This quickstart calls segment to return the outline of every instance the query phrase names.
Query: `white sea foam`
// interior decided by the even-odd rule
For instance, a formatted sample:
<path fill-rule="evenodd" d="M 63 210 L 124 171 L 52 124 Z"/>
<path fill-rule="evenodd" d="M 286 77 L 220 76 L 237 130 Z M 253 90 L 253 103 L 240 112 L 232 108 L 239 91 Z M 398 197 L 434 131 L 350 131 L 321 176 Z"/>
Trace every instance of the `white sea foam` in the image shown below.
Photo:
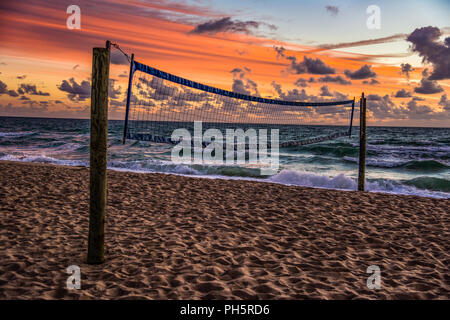
<path fill-rule="evenodd" d="M 0 137 L 16 137 L 25 136 L 33 134 L 35 134 L 35 132 L 31 131 L 22 132 L 18 131 L 20 132 L 0 132 Z"/>
<path fill-rule="evenodd" d="M 237 176 L 225 176 L 220 174 L 221 170 L 212 170 L 212 166 L 204 166 L 198 165 L 195 169 L 187 165 L 179 164 L 174 164 L 169 161 L 155 160 L 143 160 L 139 161 L 110 161 L 107 168 L 120 171 L 127 171 L 143 173 L 152 173 L 154 172 L 193 176 L 204 178 L 235 180 L 247 180 L 276 183 L 287 185 L 291 185 L 330 189 L 349 190 L 357 190 L 357 184 L 356 180 L 341 174 L 331 177 L 309 172 L 302 172 L 290 170 L 283 170 L 277 174 L 265 179 Z M 450 198 L 450 193 L 424 190 L 411 186 L 405 185 L 399 182 L 387 179 L 379 179 L 366 182 L 367 191 L 397 194 L 414 195 L 439 198 Z M 44 155 L 23 156 L 19 155 L 5 155 L 0 157 L 0 160 L 47 163 L 71 166 L 89 166 L 88 161 L 76 160 L 63 160 Z"/>

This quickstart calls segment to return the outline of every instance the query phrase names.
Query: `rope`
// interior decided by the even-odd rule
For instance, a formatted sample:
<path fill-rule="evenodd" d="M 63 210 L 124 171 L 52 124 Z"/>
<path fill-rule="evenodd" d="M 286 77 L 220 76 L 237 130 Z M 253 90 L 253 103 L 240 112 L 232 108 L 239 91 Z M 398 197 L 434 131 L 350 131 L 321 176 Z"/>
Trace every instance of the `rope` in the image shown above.
<path fill-rule="evenodd" d="M 128 54 L 123 51 L 120 47 L 118 43 L 116 43 L 110 42 L 110 44 L 121 52 L 127 59 L 129 63 L 131 63 L 131 59 Z"/>

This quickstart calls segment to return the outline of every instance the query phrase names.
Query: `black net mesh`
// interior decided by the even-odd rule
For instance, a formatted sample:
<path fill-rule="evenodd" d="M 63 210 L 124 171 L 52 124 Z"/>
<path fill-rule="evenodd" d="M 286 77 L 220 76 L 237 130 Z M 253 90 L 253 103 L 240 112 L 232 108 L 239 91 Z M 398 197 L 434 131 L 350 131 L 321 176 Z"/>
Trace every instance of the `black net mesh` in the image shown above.
<path fill-rule="evenodd" d="M 172 132 L 178 128 L 185 128 L 192 132 L 194 128 L 194 121 L 202 121 L 203 131 L 212 128 L 221 130 L 225 136 L 225 129 L 279 129 L 281 146 L 307 144 L 335 138 L 349 134 L 353 112 L 353 100 L 336 102 L 337 105 L 317 105 L 317 102 L 305 103 L 305 105 L 297 105 L 295 100 L 291 101 L 283 101 L 277 100 L 272 103 L 257 101 L 249 101 L 248 98 L 241 99 L 235 96 L 225 96 L 222 90 L 215 88 L 220 94 L 200 89 L 162 78 L 168 75 L 162 72 L 160 77 L 136 69 L 132 77 L 129 110 L 126 133 L 128 139 L 169 143 L 177 143 L 171 139 Z M 258 100 L 264 100 L 257 97 L 249 97 Z M 187 80 L 183 79 L 187 85 L 191 83 Z"/>

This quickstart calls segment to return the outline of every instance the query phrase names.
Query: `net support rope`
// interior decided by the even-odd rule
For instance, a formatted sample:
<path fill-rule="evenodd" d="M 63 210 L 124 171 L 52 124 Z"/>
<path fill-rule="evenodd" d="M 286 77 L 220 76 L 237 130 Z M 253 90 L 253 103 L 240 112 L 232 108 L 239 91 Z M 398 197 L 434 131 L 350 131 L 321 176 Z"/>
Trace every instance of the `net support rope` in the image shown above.
<path fill-rule="evenodd" d="M 260 128 L 272 129 L 280 127 L 284 134 L 284 139 L 280 139 L 280 147 L 300 146 L 334 139 L 345 136 L 351 136 L 355 104 L 355 100 L 316 102 L 271 99 L 229 91 L 206 85 L 171 74 L 151 67 L 134 60 L 134 55 L 129 56 L 121 50 L 117 44 L 112 44 L 124 54 L 130 62 L 129 84 L 127 94 L 124 130 L 124 144 L 126 139 L 176 144 L 181 140 L 172 140 L 171 134 L 176 127 L 172 124 L 182 125 L 193 131 L 192 122 L 197 121 L 204 121 L 204 129 L 217 128 L 225 130 L 229 127 L 250 128 L 256 125 Z M 295 126 L 313 123 L 319 119 L 325 119 L 329 122 L 336 121 L 340 125 L 349 123 L 348 128 L 336 131 L 335 127 L 332 132 L 320 132 L 320 136 L 310 138 L 319 132 L 313 127 L 308 127 L 302 137 L 292 131 Z M 138 71 L 140 76 L 134 77 Z"/>

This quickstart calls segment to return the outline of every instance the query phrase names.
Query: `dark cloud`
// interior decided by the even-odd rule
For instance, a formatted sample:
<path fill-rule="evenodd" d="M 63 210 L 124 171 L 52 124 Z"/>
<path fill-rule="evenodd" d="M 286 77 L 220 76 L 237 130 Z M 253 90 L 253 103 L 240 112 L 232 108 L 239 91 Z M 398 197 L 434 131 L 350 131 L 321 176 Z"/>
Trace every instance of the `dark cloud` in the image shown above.
<path fill-rule="evenodd" d="M 245 86 L 244 82 L 240 79 L 234 79 L 233 82 L 232 87 L 232 91 L 238 93 L 247 95 L 251 95 L 251 92 L 245 88 Z"/>
<path fill-rule="evenodd" d="M 17 79 L 22 80 L 23 80 L 28 76 L 24 75 L 20 75 L 22 76 L 17 76 Z"/>
<path fill-rule="evenodd" d="M 439 105 L 443 106 L 445 111 L 449 111 L 450 113 L 450 101 L 448 98 L 447 100 L 447 95 L 445 94 L 444 93 L 441 97 L 440 102 L 439 100 Z"/>
<path fill-rule="evenodd" d="M 412 97 L 412 93 L 407 91 L 406 90 L 402 88 L 403 89 L 398 90 L 395 95 L 396 98 L 405 98 Z"/>
<path fill-rule="evenodd" d="M 19 88 L 18 89 L 18 93 L 23 95 L 24 94 L 36 95 L 41 96 L 47 96 L 51 95 L 47 92 L 43 92 L 37 89 L 36 85 L 30 84 L 21 84 Z"/>
<path fill-rule="evenodd" d="M 120 65 L 129 65 L 130 63 L 125 55 L 121 52 L 117 50 L 112 50 L 110 54 L 110 62 L 111 64 Z"/>
<path fill-rule="evenodd" d="M 244 67 L 244 69 L 239 68 L 235 68 L 229 72 L 233 74 L 232 91 L 238 93 L 249 95 L 260 96 L 257 83 L 248 77 L 247 74 L 252 71 L 248 68 Z"/>
<path fill-rule="evenodd" d="M 282 58 L 286 57 L 285 56 L 285 48 L 281 46 L 281 47 L 274 46 L 274 50 L 276 51 L 277 55 L 277 59 Z"/>
<path fill-rule="evenodd" d="M 352 72 L 349 70 L 345 70 L 344 72 L 347 77 L 353 79 L 365 79 L 369 78 L 376 77 L 376 73 L 372 71 L 370 66 L 368 65 L 364 65 L 359 69 L 353 72 Z"/>
<path fill-rule="evenodd" d="M 339 8 L 337 6 L 327 5 L 325 8 L 327 12 L 331 14 L 331 16 L 335 17 L 337 16 L 339 12 Z"/>
<path fill-rule="evenodd" d="M 287 94 L 283 92 L 281 85 L 277 83 L 274 81 L 271 82 L 272 86 L 275 90 L 279 98 L 283 100 L 290 101 L 307 101 L 311 98 L 307 94 L 304 88 L 300 92 L 298 89 L 288 90 Z"/>
<path fill-rule="evenodd" d="M 443 35 L 440 29 L 436 27 L 428 26 L 429 27 L 418 28 L 413 31 L 407 38 L 408 41 L 412 43 L 412 50 L 417 53 L 423 58 L 423 62 L 430 62 L 433 66 L 433 71 L 428 80 L 435 80 L 450 79 L 450 37 L 445 38 L 444 42 L 439 42 L 439 38 Z"/>
<path fill-rule="evenodd" d="M 375 44 L 391 42 L 405 39 L 407 36 L 407 34 L 397 34 L 395 35 L 381 38 L 371 39 L 359 41 L 342 43 L 332 44 L 324 44 L 320 45 L 317 49 L 310 50 L 309 53 L 317 52 L 327 50 L 338 49 L 342 48 L 355 47 Z"/>
<path fill-rule="evenodd" d="M 401 108 L 395 106 L 395 105 L 388 95 L 382 96 L 375 94 L 371 94 L 367 96 L 368 103 L 367 101 L 367 108 L 373 113 L 374 117 L 378 119 L 395 118 L 403 118 L 403 112 Z"/>
<path fill-rule="evenodd" d="M 70 100 L 73 101 L 83 101 L 89 98 L 91 93 L 91 86 L 89 81 L 84 80 L 79 83 L 78 83 L 73 79 L 75 78 L 71 78 L 67 81 L 68 80 L 63 80 L 61 84 L 57 86 L 59 90 L 60 90 L 67 93 Z"/>
<path fill-rule="evenodd" d="M 285 58 L 291 61 L 290 71 L 296 74 L 308 73 L 313 74 L 334 74 L 336 70 L 326 65 L 323 61 L 319 59 L 309 58 L 305 56 L 304 57 L 302 62 L 297 62 L 297 58 L 294 56 L 289 56 Z"/>
<path fill-rule="evenodd" d="M 401 66 L 401 74 L 405 74 L 408 79 L 409 79 L 410 75 L 410 72 L 414 71 L 416 69 L 413 69 L 411 65 L 408 63 L 402 63 Z"/>
<path fill-rule="evenodd" d="M 15 104 L 14 107 L 10 102 L 6 105 L 0 105 L 0 115 L 25 116 L 23 115 L 32 116 L 42 116 L 48 109 L 49 108 L 45 105 L 41 105 L 34 101 L 24 101 L 21 103 L 25 106 L 20 107 Z"/>
<path fill-rule="evenodd" d="M 408 102 L 407 107 L 407 111 L 406 111 L 408 119 L 422 119 L 420 120 L 427 119 L 431 119 L 434 115 L 433 116 L 434 111 L 428 106 L 424 105 L 418 105 L 416 100 L 412 99 Z"/>
<path fill-rule="evenodd" d="M 16 91 L 12 90 L 8 90 L 6 83 L 5 83 L 0 80 L 0 95 L 6 94 L 12 97 L 17 97 L 18 95 Z"/>
<path fill-rule="evenodd" d="M 326 85 L 325 85 L 321 87 L 320 90 L 320 96 L 330 96 L 330 97 L 334 95 L 331 93 Z"/>
<path fill-rule="evenodd" d="M 114 99 L 118 99 L 122 92 L 120 86 L 116 88 L 115 86 L 116 80 L 112 79 L 110 79 L 109 82 L 109 98 Z"/>
<path fill-rule="evenodd" d="M 379 84 L 380 82 L 373 78 L 369 81 L 367 80 L 365 80 L 361 83 L 366 84 L 372 85 Z"/>
<path fill-rule="evenodd" d="M 77 70 L 75 69 L 79 68 L 79 64 L 76 64 L 73 68 L 73 70 Z"/>
<path fill-rule="evenodd" d="M 324 83 L 333 82 L 344 85 L 348 85 L 351 84 L 351 81 L 346 80 L 340 76 L 335 76 L 335 77 L 326 75 L 328 76 L 321 77 L 317 80 L 320 82 Z"/>
<path fill-rule="evenodd" d="M 299 87 L 305 87 L 309 86 L 307 84 L 308 81 L 306 79 L 300 78 L 296 80 L 294 84 L 295 85 Z"/>
<path fill-rule="evenodd" d="M 19 99 L 19 100 L 26 101 L 30 100 L 31 99 L 25 96 L 21 96 Z"/>
<path fill-rule="evenodd" d="M 443 91 L 443 88 L 435 81 L 431 80 L 428 78 L 423 77 L 420 83 L 420 86 L 419 86 L 413 89 L 416 93 L 427 94 L 433 94 L 438 93 Z"/>
<path fill-rule="evenodd" d="M 267 26 L 270 30 L 275 30 L 278 28 L 276 26 L 262 22 L 254 21 L 247 21 L 231 20 L 231 17 L 225 17 L 220 19 L 208 21 L 204 23 L 199 24 L 189 33 L 196 34 L 208 34 L 212 35 L 225 32 L 232 33 L 236 33 L 253 34 L 255 30 L 262 26 Z"/>

